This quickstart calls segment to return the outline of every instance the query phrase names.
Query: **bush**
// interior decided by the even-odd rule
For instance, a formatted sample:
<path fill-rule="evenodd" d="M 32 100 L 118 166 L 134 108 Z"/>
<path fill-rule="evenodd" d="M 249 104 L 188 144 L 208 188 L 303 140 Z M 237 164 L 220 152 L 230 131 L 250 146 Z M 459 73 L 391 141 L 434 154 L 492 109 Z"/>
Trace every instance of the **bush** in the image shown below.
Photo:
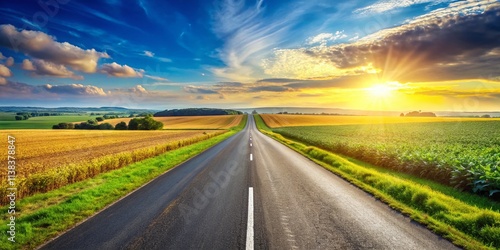
<path fill-rule="evenodd" d="M 104 121 L 104 118 L 103 117 L 98 117 L 94 119 L 98 122 L 100 122 Z"/>

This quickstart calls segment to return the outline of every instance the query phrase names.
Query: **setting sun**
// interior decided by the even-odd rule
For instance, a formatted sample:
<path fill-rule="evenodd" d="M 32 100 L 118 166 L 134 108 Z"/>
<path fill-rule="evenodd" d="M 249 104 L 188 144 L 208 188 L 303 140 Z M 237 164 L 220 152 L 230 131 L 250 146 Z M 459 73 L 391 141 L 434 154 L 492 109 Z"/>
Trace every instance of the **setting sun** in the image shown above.
<path fill-rule="evenodd" d="M 388 97 L 390 96 L 393 89 L 392 87 L 386 84 L 378 84 L 371 87 L 366 90 L 372 95 L 372 96 L 382 98 Z"/>

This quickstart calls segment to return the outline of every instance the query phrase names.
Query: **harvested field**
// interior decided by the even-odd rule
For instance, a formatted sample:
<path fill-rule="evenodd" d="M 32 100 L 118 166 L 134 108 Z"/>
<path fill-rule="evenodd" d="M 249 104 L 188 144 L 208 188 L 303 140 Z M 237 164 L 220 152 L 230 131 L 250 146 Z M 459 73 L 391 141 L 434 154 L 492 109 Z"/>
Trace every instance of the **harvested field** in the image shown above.
<path fill-rule="evenodd" d="M 164 152 L 197 142 L 225 132 L 227 131 L 200 130 L 178 131 L 112 131 L 80 130 L 11 130 L 0 133 L 5 139 L 9 135 L 16 137 L 16 175 L 19 197 L 25 196 L 38 192 L 43 192 L 94 176 L 100 173 L 119 168 L 134 162 L 158 155 Z M 7 181 L 6 170 L 0 173 L 0 186 L 5 186 Z M 0 152 L 0 158 L 7 159 L 7 151 Z"/>
<path fill-rule="evenodd" d="M 232 127 L 237 126 L 241 122 L 243 115 L 221 115 L 219 116 L 183 116 L 161 117 L 154 117 L 155 120 L 163 122 L 164 126 L 164 129 L 228 129 Z M 133 118 L 121 118 L 117 119 L 109 119 L 102 122 L 107 122 L 115 126 L 117 124 L 123 121 L 127 123 Z"/>

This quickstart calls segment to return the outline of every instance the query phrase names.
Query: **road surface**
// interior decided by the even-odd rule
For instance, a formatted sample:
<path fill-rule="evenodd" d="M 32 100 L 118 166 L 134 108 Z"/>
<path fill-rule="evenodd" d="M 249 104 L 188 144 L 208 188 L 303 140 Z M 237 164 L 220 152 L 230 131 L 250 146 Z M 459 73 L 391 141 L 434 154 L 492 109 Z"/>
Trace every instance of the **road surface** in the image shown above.
<path fill-rule="evenodd" d="M 454 245 L 396 212 L 367 194 L 283 145 L 258 132 L 252 117 L 249 115 L 248 123 L 243 131 L 168 172 L 64 234 L 44 245 L 41 249 L 369 249 L 457 249 Z"/>

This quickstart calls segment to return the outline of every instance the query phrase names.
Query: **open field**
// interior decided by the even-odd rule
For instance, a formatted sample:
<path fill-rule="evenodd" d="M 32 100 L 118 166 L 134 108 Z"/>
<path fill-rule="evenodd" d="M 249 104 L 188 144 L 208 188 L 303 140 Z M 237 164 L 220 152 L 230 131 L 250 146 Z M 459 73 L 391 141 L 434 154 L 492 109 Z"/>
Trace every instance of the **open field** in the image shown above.
<path fill-rule="evenodd" d="M 270 128 L 294 126 L 308 126 L 331 125 L 367 124 L 378 124 L 401 123 L 412 123 L 419 122 L 417 123 L 436 122 L 450 122 L 473 121 L 492 121 L 490 120 L 500 121 L 500 118 L 469 118 L 435 117 L 399 117 L 377 116 L 344 116 L 322 115 L 297 115 L 275 114 L 262 114 L 261 117 Z"/>
<path fill-rule="evenodd" d="M 155 120 L 163 122 L 164 126 L 164 129 L 227 129 L 238 125 L 241 121 L 243 116 L 241 115 L 217 115 L 215 116 L 183 116 L 161 117 L 154 117 Z M 123 121 L 127 123 L 133 118 L 120 118 L 118 119 L 106 120 L 102 122 L 108 122 L 115 125 Z"/>
<path fill-rule="evenodd" d="M 64 122 L 68 123 L 73 122 L 86 121 L 90 119 L 94 119 L 99 116 L 81 115 L 72 115 L 50 116 L 46 116 L 32 117 L 27 120 L 23 120 L 17 121 L 13 119 L 14 115 L 11 120 L 6 120 L 11 118 L 6 116 L 0 119 L 0 129 L 51 129 L 53 125 Z"/>
<path fill-rule="evenodd" d="M 9 130 L 1 133 L 2 139 L 10 135 L 15 137 L 18 192 L 19 197 L 27 196 L 39 192 L 43 192 L 95 176 L 100 173 L 119 168 L 137 161 L 158 155 L 167 151 L 198 142 L 223 133 L 228 130 L 216 131 L 211 130 L 167 131 L 105 131 L 71 130 Z M 0 186 L 6 186 L 6 170 L 0 173 Z M 3 150 L 0 154 L 0 158 L 7 159 L 7 150 Z"/>
<path fill-rule="evenodd" d="M 300 153 L 366 191 L 398 210 L 437 233 L 466 249 L 500 249 L 500 203 L 471 193 L 457 191 L 456 189 L 394 170 L 381 168 L 370 164 L 333 153 L 329 150 L 322 149 L 314 145 L 311 141 L 331 140 L 344 141 L 349 141 L 349 136 L 357 137 L 355 133 L 362 130 L 351 131 L 347 134 L 331 136 L 333 132 L 344 127 L 367 127 L 371 129 L 376 126 L 383 127 L 382 125 L 319 126 L 313 127 L 290 127 L 275 129 L 269 129 L 260 117 L 256 116 L 257 125 L 261 131 Z M 391 127 L 413 125 L 432 126 L 434 123 L 421 123 L 417 124 L 385 124 Z M 299 140 L 297 134 L 309 133 L 311 140 Z M 284 136 L 280 133 L 286 130 L 293 130 L 296 138 L 290 138 L 290 133 Z M 474 122 L 454 124 L 471 126 Z M 375 143 L 365 136 L 363 139 L 368 142 Z M 437 125 L 451 125 L 448 123 L 437 123 Z M 469 136 L 465 135 L 462 142 L 465 142 Z M 476 133 L 483 128 L 477 127 Z M 385 145 L 381 145 L 378 149 L 383 149 Z M 480 125 L 495 125 L 486 123 Z M 384 141 L 386 146 L 391 144 Z M 472 134 L 470 138 L 478 135 Z M 371 155 L 380 157 L 384 155 Z M 413 134 L 414 130 L 407 133 Z M 327 131 L 321 131 L 322 127 Z"/>

